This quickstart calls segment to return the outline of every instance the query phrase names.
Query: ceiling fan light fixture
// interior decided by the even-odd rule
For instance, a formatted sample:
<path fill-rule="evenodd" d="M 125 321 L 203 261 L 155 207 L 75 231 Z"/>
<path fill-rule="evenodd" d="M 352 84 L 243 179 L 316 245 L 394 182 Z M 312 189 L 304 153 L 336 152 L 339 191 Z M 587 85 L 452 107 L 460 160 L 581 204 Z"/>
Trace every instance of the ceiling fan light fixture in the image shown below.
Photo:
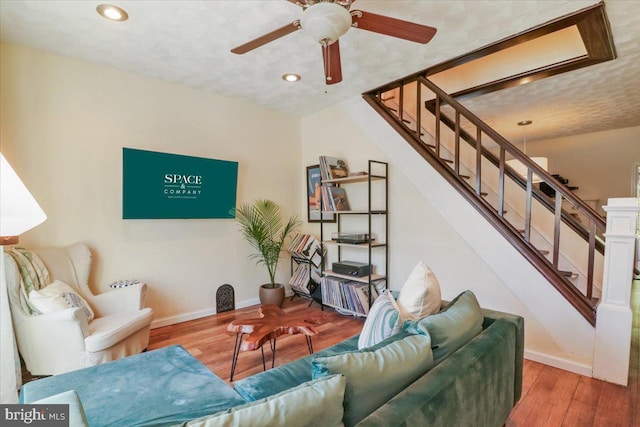
<path fill-rule="evenodd" d="M 128 13 L 123 9 L 119 7 L 113 5 L 107 4 L 101 4 L 96 7 L 97 13 L 107 20 L 120 22 L 128 20 Z"/>
<path fill-rule="evenodd" d="M 300 23 L 302 30 L 317 42 L 328 45 L 333 43 L 350 29 L 352 22 L 352 17 L 348 10 L 344 7 L 335 3 L 321 2 L 323 3 L 317 3 L 307 8 L 303 13 Z"/>
<path fill-rule="evenodd" d="M 287 73 L 282 76 L 282 79 L 288 82 L 296 82 L 300 80 L 301 80 L 301 76 L 297 74 L 293 73 Z"/>

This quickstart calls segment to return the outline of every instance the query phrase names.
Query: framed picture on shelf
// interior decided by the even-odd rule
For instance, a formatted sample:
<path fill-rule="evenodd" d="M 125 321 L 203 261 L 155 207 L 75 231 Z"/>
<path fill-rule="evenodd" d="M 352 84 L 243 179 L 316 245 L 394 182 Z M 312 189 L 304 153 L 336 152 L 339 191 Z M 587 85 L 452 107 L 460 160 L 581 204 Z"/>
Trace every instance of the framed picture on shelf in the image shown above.
<path fill-rule="evenodd" d="M 321 197 L 321 174 L 319 165 L 313 165 L 311 166 L 307 166 L 306 170 L 307 184 L 307 194 L 308 198 L 307 202 L 308 222 L 320 222 L 321 218 L 321 209 L 320 211 L 321 203 L 320 201 Z M 331 213 L 324 213 L 322 220 L 325 222 L 336 222 L 335 214 Z"/>

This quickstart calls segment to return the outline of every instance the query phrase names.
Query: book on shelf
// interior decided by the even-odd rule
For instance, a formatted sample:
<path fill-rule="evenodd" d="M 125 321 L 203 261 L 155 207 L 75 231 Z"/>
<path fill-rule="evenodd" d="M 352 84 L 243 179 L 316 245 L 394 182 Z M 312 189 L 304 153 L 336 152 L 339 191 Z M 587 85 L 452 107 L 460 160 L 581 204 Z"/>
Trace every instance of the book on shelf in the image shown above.
<path fill-rule="evenodd" d="M 330 191 L 328 190 L 333 187 L 330 185 L 323 185 L 321 188 L 321 193 L 323 210 L 326 211 L 335 211 L 335 207 L 333 205 L 333 201 L 330 195 Z"/>
<path fill-rule="evenodd" d="M 343 178 L 347 177 L 349 174 L 349 169 L 346 161 L 342 159 L 337 157 L 327 156 L 319 156 L 319 162 L 321 174 L 321 178 L 324 180 Z"/>
<path fill-rule="evenodd" d="M 355 292 L 358 298 L 357 299 L 363 312 L 368 315 L 369 309 L 369 288 L 367 284 L 360 283 L 356 283 L 357 286 L 353 286 L 353 292 Z M 375 286 L 371 286 L 371 299 L 372 303 L 378 296 L 377 290 Z"/>
<path fill-rule="evenodd" d="M 375 285 L 369 288 L 369 284 L 363 283 L 332 277 L 324 277 L 321 279 L 323 304 L 337 308 L 345 309 L 351 312 L 366 316 L 369 311 L 369 289 L 371 289 L 371 301 L 373 302 L 378 296 Z"/>
<path fill-rule="evenodd" d="M 351 210 L 350 205 L 346 191 L 342 188 L 334 186 L 329 186 L 325 185 L 322 187 L 323 207 L 325 211 L 330 211 L 334 212 L 339 211 L 347 211 Z"/>
<path fill-rule="evenodd" d="M 332 204 L 334 211 L 347 211 L 351 210 L 347 194 L 344 188 L 336 187 L 327 187 L 330 195 L 330 200 Z"/>

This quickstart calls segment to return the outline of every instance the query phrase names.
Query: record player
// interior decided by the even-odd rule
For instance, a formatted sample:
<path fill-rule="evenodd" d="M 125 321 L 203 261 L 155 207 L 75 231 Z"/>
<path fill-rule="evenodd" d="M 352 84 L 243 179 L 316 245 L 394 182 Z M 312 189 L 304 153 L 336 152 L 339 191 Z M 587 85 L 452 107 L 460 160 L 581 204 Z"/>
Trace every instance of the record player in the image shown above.
<path fill-rule="evenodd" d="M 332 240 L 338 243 L 344 243 L 357 244 L 366 243 L 370 241 L 370 235 L 367 233 L 355 233 L 339 232 L 335 232 L 330 235 Z"/>

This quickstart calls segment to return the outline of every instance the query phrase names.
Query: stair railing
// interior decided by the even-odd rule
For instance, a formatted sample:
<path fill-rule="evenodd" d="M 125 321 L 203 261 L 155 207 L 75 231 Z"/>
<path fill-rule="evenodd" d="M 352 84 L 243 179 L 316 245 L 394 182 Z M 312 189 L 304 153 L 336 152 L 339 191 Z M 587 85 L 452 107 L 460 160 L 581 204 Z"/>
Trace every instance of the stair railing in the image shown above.
<path fill-rule="evenodd" d="M 589 240 L 589 231 L 573 216 L 563 209 L 561 212 L 562 222 L 567 224 L 572 230 L 580 235 L 585 240 Z M 555 202 L 537 187 L 532 187 L 532 196 L 539 202 L 545 205 L 549 210 L 553 210 Z M 517 173 L 511 167 L 505 167 L 505 174 L 519 186 L 526 190 L 526 180 Z M 474 148 L 476 148 L 477 144 L 473 136 L 463 129 L 459 129 L 459 137 L 464 141 Z M 491 162 L 494 166 L 499 167 L 499 158 L 486 148 L 482 146 L 482 156 Z M 600 254 L 604 254 L 604 242 L 597 234 L 595 244 L 595 248 Z M 455 131 L 455 123 L 447 117 L 441 115 L 440 119 L 448 128 Z M 425 102 L 426 109 L 435 115 L 435 102 Z M 599 228 L 603 229 L 604 225 Z"/>
<path fill-rule="evenodd" d="M 457 101 L 422 75 L 413 75 L 363 94 L 364 98 L 428 162 L 452 185 L 513 245 L 524 255 L 591 324 L 595 326 L 596 304 L 593 294 L 595 255 L 596 251 L 603 253 L 604 246 L 600 237 L 606 226 L 604 219 L 588 205 L 522 152 Z M 559 266 L 561 227 L 563 223 L 588 243 L 586 270 L 586 289 L 584 293 L 576 288 Z M 531 242 L 533 199 L 553 215 L 553 236 L 551 244 L 551 260 L 547 260 Z M 505 176 L 525 190 L 524 230 L 519 230 L 504 217 L 505 199 Z M 490 161 L 498 170 L 497 206 L 492 205 L 483 198 L 482 160 Z M 475 149 L 475 181 L 470 184 L 461 176 L 460 143 L 461 139 Z M 455 132 L 452 154 L 454 158 L 451 166 L 441 158 L 442 139 L 442 124 Z M 435 117 L 434 146 L 429 147 L 422 137 L 426 112 Z M 562 209 L 562 200 L 567 201 L 590 222 L 586 228 Z M 533 186 L 533 178 L 536 174 L 556 192 L 555 201 Z M 507 154 L 527 167 L 526 177 L 522 177 L 506 163 Z M 398 109 L 389 109 L 382 96 L 398 89 Z M 483 135 L 499 146 L 497 156 L 483 146 Z M 462 118 L 475 129 L 475 136 L 461 127 Z M 423 112 L 423 87 L 433 94 L 424 104 L 425 112 Z M 449 117 L 442 111 L 445 105 L 453 109 L 454 119 Z M 416 124 L 413 128 L 406 124 L 408 115 L 412 117 Z M 407 99 L 415 100 L 414 105 L 405 106 Z M 405 93 L 406 87 L 413 92 Z"/>

